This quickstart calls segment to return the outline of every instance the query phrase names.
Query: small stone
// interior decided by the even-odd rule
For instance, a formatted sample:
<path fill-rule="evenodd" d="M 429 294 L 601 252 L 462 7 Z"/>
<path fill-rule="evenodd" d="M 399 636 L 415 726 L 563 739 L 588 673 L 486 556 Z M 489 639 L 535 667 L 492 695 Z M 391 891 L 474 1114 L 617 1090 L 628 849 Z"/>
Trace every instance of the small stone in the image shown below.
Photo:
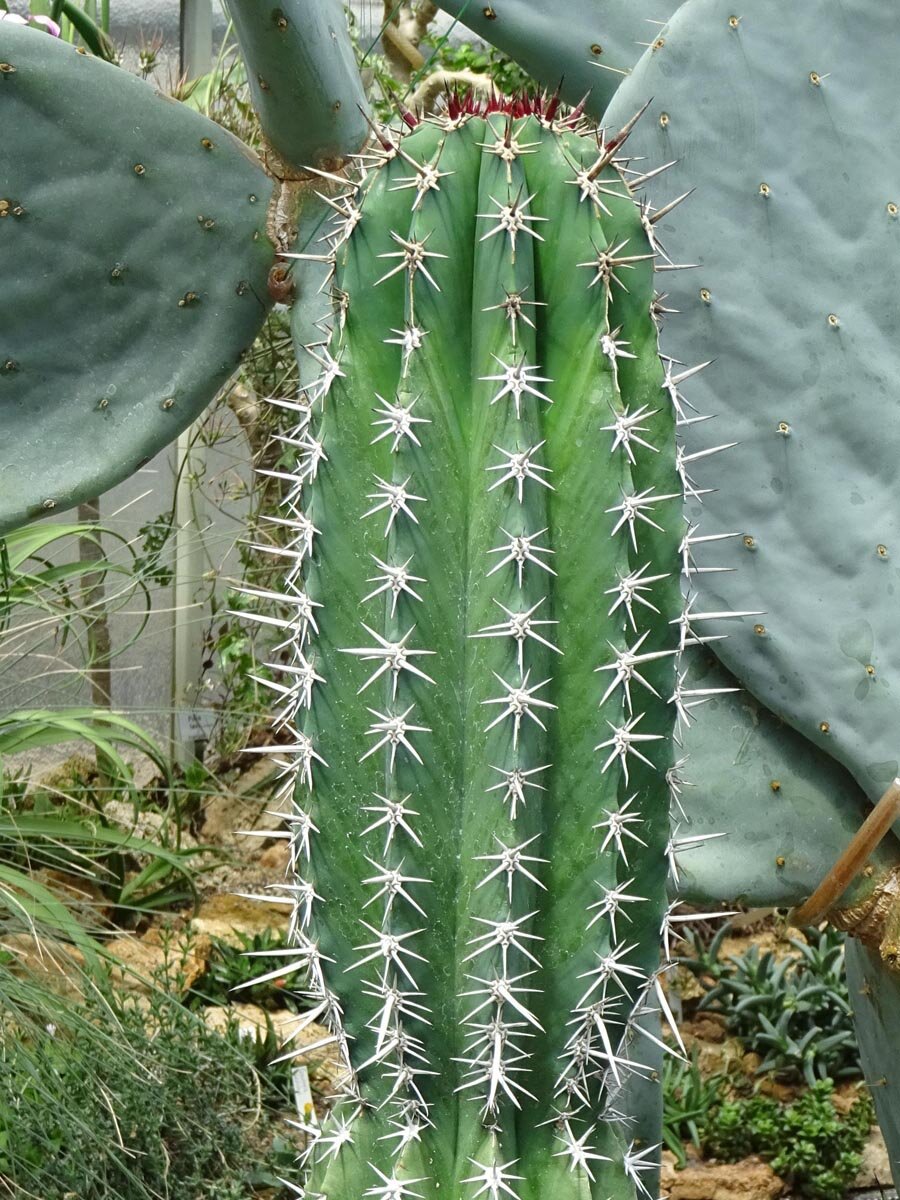
<path fill-rule="evenodd" d="M 242 858 L 252 858 L 261 853 L 265 847 L 265 840 L 258 837 L 239 836 L 240 830 L 269 830 L 278 827 L 278 821 L 266 812 L 268 797 L 250 797 L 238 795 L 221 795 L 212 797 L 204 804 L 201 837 L 203 841 L 239 848 Z"/>
<path fill-rule="evenodd" d="M 209 935 L 237 948 L 243 948 L 240 935 L 251 936 L 273 930 L 287 931 L 292 906 L 289 899 L 283 905 L 250 900 L 238 895 L 220 894 L 203 901 L 196 915 L 190 921 L 190 929 L 196 933 Z"/>
<path fill-rule="evenodd" d="M 290 864 L 290 845 L 285 839 L 274 843 L 263 851 L 258 860 L 260 868 L 272 871 L 274 876 L 280 878 L 286 874 Z"/>
<path fill-rule="evenodd" d="M 160 844 L 167 819 L 165 814 L 148 809 L 136 810 L 134 805 L 126 801 L 110 800 L 104 806 L 104 816 L 111 822 L 130 834 L 140 839 Z M 181 833 L 179 844 L 182 849 L 194 849 L 197 845 L 196 840 L 187 830 Z M 141 863 L 152 861 L 152 853 L 146 855 L 140 852 L 135 855 Z"/>
<path fill-rule="evenodd" d="M 696 1038 L 706 1042 L 721 1043 L 725 1041 L 727 1036 L 725 1017 L 721 1014 L 709 1013 L 700 1013 L 690 1023 L 691 1031 Z"/>
<path fill-rule="evenodd" d="M 883 1136 L 878 1126 L 873 1126 L 862 1151 L 862 1160 L 860 1170 L 852 1185 L 853 1189 L 862 1188 L 878 1188 L 892 1179 L 892 1168 L 891 1159 Z"/>
<path fill-rule="evenodd" d="M 75 999 L 82 994 L 84 958 L 82 952 L 73 946 L 63 944 L 29 932 L 5 934 L 3 940 L 3 950 L 13 958 L 8 967 L 14 973 L 25 972 L 29 979 L 54 994 Z"/>
<path fill-rule="evenodd" d="M 106 943 L 106 949 L 121 965 L 112 967 L 111 977 L 116 985 L 126 991 L 145 994 L 154 987 L 164 987 L 174 994 L 184 995 L 205 972 L 212 948 L 210 938 L 193 936 L 183 931 L 174 931 L 152 927 L 141 940 L 130 936 L 114 939 Z"/>
<path fill-rule="evenodd" d="M 668 1157 L 664 1155 L 661 1183 L 663 1193 L 673 1200 L 774 1200 L 784 1191 L 784 1184 L 768 1164 L 754 1158 L 731 1164 L 711 1164 L 689 1163 L 683 1170 L 676 1170 Z"/>

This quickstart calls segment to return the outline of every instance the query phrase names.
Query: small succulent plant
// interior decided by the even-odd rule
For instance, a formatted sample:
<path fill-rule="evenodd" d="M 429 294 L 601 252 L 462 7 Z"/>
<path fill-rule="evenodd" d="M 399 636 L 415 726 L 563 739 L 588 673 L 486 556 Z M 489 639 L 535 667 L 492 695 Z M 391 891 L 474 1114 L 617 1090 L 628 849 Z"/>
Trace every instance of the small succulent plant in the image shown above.
<path fill-rule="evenodd" d="M 816 1080 L 858 1077 L 861 1073 L 848 991 L 844 976 L 844 936 L 835 930 L 807 930 L 809 940 L 788 939 L 792 950 L 779 957 L 752 944 L 745 953 L 720 960 L 719 948 L 730 927 L 724 925 L 707 948 L 695 943 L 690 954 L 678 960 L 702 981 L 706 989 L 698 1009 L 719 1013 L 725 1018 L 729 1032 L 740 1038 L 747 1050 L 760 1054 L 759 1074 L 776 1074 L 813 1084 Z"/>

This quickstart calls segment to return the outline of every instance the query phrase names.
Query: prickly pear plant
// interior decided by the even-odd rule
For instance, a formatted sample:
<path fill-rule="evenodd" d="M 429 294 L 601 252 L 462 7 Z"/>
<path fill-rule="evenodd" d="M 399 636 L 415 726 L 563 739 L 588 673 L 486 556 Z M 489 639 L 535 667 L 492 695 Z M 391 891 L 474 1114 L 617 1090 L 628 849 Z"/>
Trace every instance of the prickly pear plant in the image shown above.
<path fill-rule="evenodd" d="M 160 95 L 134 77 L 41 32 L 0 22 L 0 115 L 5 150 L 0 161 L 0 248 L 3 316 L 0 325 L 0 532 L 97 495 L 146 463 L 197 416 L 234 371 L 271 306 L 266 279 L 276 257 L 268 217 L 276 188 L 250 152 L 222 128 Z"/>
<path fill-rule="evenodd" d="M 307 347 L 321 371 L 297 404 L 286 512 L 297 560 L 278 599 L 296 610 L 282 628 L 293 657 L 289 685 L 280 684 L 284 800 L 290 802 L 296 964 L 314 1002 L 307 1019 L 326 1023 L 347 1069 L 342 1101 L 310 1146 L 310 1195 L 345 1196 L 628 1196 L 654 1168 L 657 1147 L 633 1144 L 617 1113 L 617 1094 L 634 1069 L 643 1013 L 665 1007 L 658 942 L 665 915 L 671 737 L 679 705 L 692 703 L 676 682 L 681 606 L 678 575 L 682 523 L 673 408 L 655 344 L 652 225 L 613 161 L 616 146 L 552 102 L 487 108 L 452 102 L 445 116 L 402 137 L 383 133 L 365 160 L 364 179 L 332 201 L 332 318 L 325 342 Z"/>
<path fill-rule="evenodd" d="M 681 660 L 688 689 L 698 694 L 709 689 L 713 694 L 680 737 L 685 766 L 684 810 L 675 814 L 688 822 L 693 834 L 712 834 L 685 856 L 671 882 L 679 897 L 692 904 L 706 906 L 740 901 L 755 906 L 796 907 L 812 895 L 842 856 L 871 810 L 868 798 L 851 775 L 742 689 L 715 657 L 714 645 L 690 648 Z M 841 905 L 853 911 L 868 903 L 881 882 L 900 865 L 900 844 L 892 834 L 871 849 L 867 870 L 853 879 Z"/>
<path fill-rule="evenodd" d="M 746 613 L 738 624 L 708 626 L 717 656 L 753 695 L 802 737 L 805 759 L 814 752 L 832 764 L 808 824 L 790 802 L 758 805 L 767 852 L 749 899 L 781 887 L 797 892 L 805 919 L 827 915 L 867 944 L 847 954 L 867 992 L 854 1003 L 863 1059 L 895 1165 L 900 1161 L 895 1102 L 900 1072 L 895 1047 L 897 966 L 900 959 L 897 840 L 889 834 L 875 855 L 869 851 L 898 815 L 897 689 L 898 645 L 894 607 L 897 510 L 892 500 L 898 439 L 894 408 L 898 367 L 895 336 L 898 206 L 892 165 L 899 154 L 896 127 L 882 119 L 893 103 L 895 12 L 869 0 L 833 6 L 813 0 L 786 6 L 763 0 L 744 13 L 719 0 L 686 0 L 620 88 L 605 119 L 654 97 L 630 148 L 638 155 L 672 164 L 667 194 L 696 186 L 697 194 L 658 226 L 667 253 L 698 265 L 671 281 L 671 304 L 681 315 L 664 331 L 663 348 L 678 360 L 715 360 L 691 394 L 700 411 L 718 418 L 684 428 L 686 453 L 703 464 L 688 500 L 688 520 L 703 512 L 705 534 L 724 534 L 719 543 L 697 543 L 691 564 L 699 608 Z M 693 862 L 738 863 L 744 838 L 739 834 Z M 730 802 L 716 804 L 720 832 L 744 824 Z M 844 848 L 834 859 L 827 853 L 839 801 Z M 650 180 L 647 194 L 659 204 L 658 180 Z"/>
<path fill-rule="evenodd" d="M 897 156 L 897 132 L 878 128 L 893 85 L 894 14 L 869 0 L 855 0 L 837 16 L 827 6 L 811 0 L 786 8 L 766 0 L 740 18 L 721 0 L 688 0 L 662 32 L 663 47 L 645 57 L 619 91 L 610 114 L 652 94 L 654 98 L 636 135 L 635 153 L 671 161 L 671 189 L 697 185 L 697 195 L 666 217 L 660 235 L 672 256 L 690 253 L 698 269 L 671 280 L 671 304 L 682 313 L 663 334 L 670 354 L 716 360 L 697 380 L 691 399 L 717 420 L 695 423 L 684 431 L 687 449 L 699 465 L 687 515 L 704 514 L 704 531 L 725 536 L 695 547 L 692 583 L 704 608 L 744 610 L 743 619 L 708 631 L 730 635 L 714 644 L 717 656 L 764 705 L 849 771 L 873 803 L 898 776 L 897 642 L 892 554 L 898 535 L 891 469 L 899 443 L 892 405 L 898 363 L 892 338 L 898 226 L 889 165 Z M 696 104 L 694 91 L 701 70 L 709 103 Z M 859 92 L 848 81 L 865 76 L 867 87 Z M 855 389 L 860 374 L 869 381 L 864 396 Z M 793 335 L 780 337 L 785 317 Z"/>

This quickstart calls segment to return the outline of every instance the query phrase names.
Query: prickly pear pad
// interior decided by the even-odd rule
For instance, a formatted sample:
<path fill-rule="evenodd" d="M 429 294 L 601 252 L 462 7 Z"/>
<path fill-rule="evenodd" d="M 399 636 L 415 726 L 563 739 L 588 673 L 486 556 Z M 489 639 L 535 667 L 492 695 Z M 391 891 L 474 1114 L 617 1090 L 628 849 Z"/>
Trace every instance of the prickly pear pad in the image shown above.
<path fill-rule="evenodd" d="M 654 1166 L 656 1147 L 634 1144 L 616 1120 L 618 1094 L 637 1067 L 636 1017 L 661 1005 L 659 935 L 664 919 L 671 736 L 679 706 L 691 703 L 675 681 L 682 604 L 678 582 L 682 492 L 675 461 L 675 416 L 655 347 L 652 228 L 593 129 L 540 104 L 484 113 L 455 102 L 443 119 L 373 145 L 364 182 L 335 200 L 333 318 L 326 340 L 307 348 L 320 373 L 296 408 L 297 428 L 285 439 L 288 496 L 278 520 L 293 525 L 298 560 L 281 593 L 297 606 L 284 632 L 294 657 L 292 687 L 279 683 L 285 806 L 293 833 L 296 964 L 347 1068 L 346 1095 L 310 1149 L 310 1196 L 586 1198 L 629 1195 Z"/>
<path fill-rule="evenodd" d="M 136 470 L 187 426 L 237 367 L 240 354 L 251 343 L 270 306 L 265 281 L 275 253 L 266 233 L 266 213 L 273 186 L 251 156 L 230 134 L 124 72 L 45 35 L 3 23 L 0 34 L 0 352 L 0 532 L 96 495 Z"/>
<path fill-rule="evenodd" d="M 900 271 L 900 198 L 894 165 L 900 156 L 900 125 L 882 116 L 895 108 L 896 9 L 866 0 L 832 5 L 816 0 L 787 4 L 763 0 L 745 13 L 723 0 L 687 0 L 661 34 L 664 48 L 645 55 L 611 106 L 610 121 L 653 98 L 629 148 L 650 161 L 673 161 L 672 170 L 647 185 L 654 201 L 694 187 L 697 194 L 662 221 L 660 237 L 673 261 L 700 264 L 670 278 L 670 304 L 681 314 L 664 331 L 663 350 L 687 364 L 713 360 L 692 386 L 697 413 L 716 417 L 684 429 L 686 456 L 697 484 L 688 515 L 703 514 L 704 533 L 721 535 L 695 551 L 697 610 L 744 612 L 743 619 L 707 624 L 723 664 L 767 707 L 851 772 L 873 802 L 900 771 L 900 640 L 897 636 L 897 557 L 900 552 L 900 506 L 895 502 L 900 429 L 898 421 L 897 278 Z"/>

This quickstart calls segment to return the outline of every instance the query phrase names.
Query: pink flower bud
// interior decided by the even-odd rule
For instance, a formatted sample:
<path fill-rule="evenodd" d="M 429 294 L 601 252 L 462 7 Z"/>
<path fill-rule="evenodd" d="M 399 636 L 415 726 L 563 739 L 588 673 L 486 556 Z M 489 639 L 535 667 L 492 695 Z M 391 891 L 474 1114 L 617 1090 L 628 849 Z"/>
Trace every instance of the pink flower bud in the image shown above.
<path fill-rule="evenodd" d="M 61 37 L 61 28 L 59 24 L 47 16 L 41 15 L 31 16 L 31 24 L 39 26 L 52 36 L 57 37 Z"/>

